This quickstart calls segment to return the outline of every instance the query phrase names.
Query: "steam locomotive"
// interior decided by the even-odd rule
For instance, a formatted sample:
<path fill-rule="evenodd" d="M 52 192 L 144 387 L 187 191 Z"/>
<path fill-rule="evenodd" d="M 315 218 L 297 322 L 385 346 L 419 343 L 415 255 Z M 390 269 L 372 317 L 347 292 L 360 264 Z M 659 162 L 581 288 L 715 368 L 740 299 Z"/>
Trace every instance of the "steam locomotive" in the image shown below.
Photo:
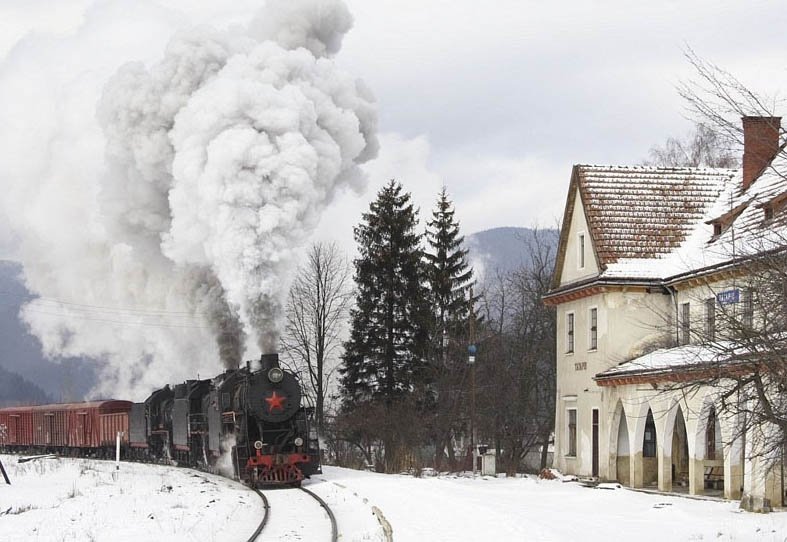
<path fill-rule="evenodd" d="M 0 409 L 0 449 L 11 451 L 55 453 L 98 457 L 112 456 L 116 435 L 121 434 L 123 456 L 135 460 L 174 462 L 208 470 L 220 470 L 221 464 L 231 465 L 236 477 L 253 487 L 298 486 L 305 477 L 321 472 L 319 446 L 316 432 L 310 422 L 313 409 L 304 405 L 299 381 L 295 375 L 281 368 L 276 354 L 262 355 L 259 369 L 252 370 L 249 363 L 244 368 L 229 370 L 209 380 L 191 380 L 154 391 L 143 403 L 108 401 Z"/>

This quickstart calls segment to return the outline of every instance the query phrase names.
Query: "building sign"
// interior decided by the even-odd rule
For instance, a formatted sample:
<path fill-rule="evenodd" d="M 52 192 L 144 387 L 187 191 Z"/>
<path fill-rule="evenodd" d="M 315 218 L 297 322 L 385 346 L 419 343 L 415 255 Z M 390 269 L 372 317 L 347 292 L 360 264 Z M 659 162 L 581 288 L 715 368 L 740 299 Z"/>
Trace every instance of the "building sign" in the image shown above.
<path fill-rule="evenodd" d="M 731 304 L 738 303 L 740 299 L 740 289 L 733 289 L 720 292 L 716 294 L 716 298 L 719 305 L 726 305 Z"/>
<path fill-rule="evenodd" d="M 577 362 L 573 365 L 575 365 L 575 371 L 583 371 L 587 369 L 587 362 L 582 361 L 584 362 Z"/>

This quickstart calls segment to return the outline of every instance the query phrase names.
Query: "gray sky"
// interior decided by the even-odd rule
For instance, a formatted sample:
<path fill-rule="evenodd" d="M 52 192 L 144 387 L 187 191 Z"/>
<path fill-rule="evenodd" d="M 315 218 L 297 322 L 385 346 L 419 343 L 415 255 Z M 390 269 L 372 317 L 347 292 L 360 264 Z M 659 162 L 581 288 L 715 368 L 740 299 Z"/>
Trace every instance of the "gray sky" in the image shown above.
<path fill-rule="evenodd" d="M 393 176 L 402 181 L 426 214 L 443 182 L 449 187 L 466 233 L 499 226 L 551 226 L 561 213 L 572 163 L 634 164 L 646 157 L 649 147 L 672 135 L 684 135 L 691 127 L 674 86 L 692 75 L 682 53 L 687 43 L 702 57 L 727 69 L 752 88 L 778 97 L 787 86 L 787 63 L 784 58 L 787 6 L 781 1 L 596 1 L 536 2 L 500 0 L 347 0 L 356 22 L 337 58 L 342 67 L 365 80 L 378 99 L 382 149 L 378 159 L 367 166 L 371 181 L 365 195 L 346 194 L 325 214 L 318 236 L 352 247 L 352 228 L 378 188 Z M 86 0 L 0 0 L 0 57 L 7 57 L 0 70 L 15 62 L 42 59 L 42 72 L 53 71 L 53 50 L 63 50 L 93 32 L 89 45 L 97 66 L 74 71 L 73 80 L 98 82 L 127 60 L 156 61 L 171 32 L 184 25 L 206 23 L 222 26 L 245 21 L 262 2 L 193 0 L 154 0 L 94 2 Z M 61 73 L 52 84 L 72 84 Z"/>

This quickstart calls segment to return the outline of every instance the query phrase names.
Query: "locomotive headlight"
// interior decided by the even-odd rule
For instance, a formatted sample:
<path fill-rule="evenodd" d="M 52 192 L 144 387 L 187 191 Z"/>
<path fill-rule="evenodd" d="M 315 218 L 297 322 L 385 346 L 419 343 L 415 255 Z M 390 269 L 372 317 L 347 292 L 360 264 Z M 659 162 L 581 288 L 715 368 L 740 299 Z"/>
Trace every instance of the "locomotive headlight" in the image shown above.
<path fill-rule="evenodd" d="M 299 447 L 303 445 L 304 441 L 303 438 L 299 437 L 296 437 L 294 440 L 294 444 Z"/>
<path fill-rule="evenodd" d="M 262 449 L 263 445 L 262 441 L 258 441 L 260 440 L 254 442 L 254 448 L 258 450 Z"/>
<path fill-rule="evenodd" d="M 279 367 L 273 367 L 268 372 L 268 378 L 270 382 L 274 383 L 278 383 L 282 381 L 283 377 L 283 372 Z"/>

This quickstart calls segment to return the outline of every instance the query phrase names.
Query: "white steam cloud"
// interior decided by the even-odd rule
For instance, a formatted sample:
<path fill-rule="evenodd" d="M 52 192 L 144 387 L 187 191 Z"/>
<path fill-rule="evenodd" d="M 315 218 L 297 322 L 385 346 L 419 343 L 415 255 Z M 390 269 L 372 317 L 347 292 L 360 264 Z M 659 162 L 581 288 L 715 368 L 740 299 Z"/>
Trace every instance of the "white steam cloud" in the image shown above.
<path fill-rule="evenodd" d="M 263 353 L 276 350 L 281 309 L 295 252 L 316 226 L 322 211 L 343 187 L 361 188 L 365 181 L 358 165 L 377 155 L 376 117 L 373 99 L 362 83 L 340 70 L 332 60 L 353 20 L 340 0 L 270 0 L 244 31 L 224 31 L 203 27 L 180 31 L 170 40 L 162 57 L 150 65 L 129 63 L 116 70 L 93 101 L 76 98 L 77 92 L 43 101 L 55 109 L 21 116 L 7 105 L 27 88 L 0 89 L 0 132 L 0 148 L 15 148 L 13 130 L 38 119 L 40 134 L 22 136 L 31 145 L 0 158 L 0 181 L 9 197 L 3 200 L 9 227 L 17 241 L 28 287 L 42 297 L 24 307 L 22 316 L 50 355 L 89 355 L 103 361 L 102 393 L 143 393 L 166 382 L 200 372 L 209 377 L 219 369 L 218 358 L 229 368 L 240 361 L 249 337 Z M 0 86 L 25 73 L 25 67 L 5 65 L 0 72 Z M 86 125 L 83 115 L 90 110 L 96 120 Z"/>

